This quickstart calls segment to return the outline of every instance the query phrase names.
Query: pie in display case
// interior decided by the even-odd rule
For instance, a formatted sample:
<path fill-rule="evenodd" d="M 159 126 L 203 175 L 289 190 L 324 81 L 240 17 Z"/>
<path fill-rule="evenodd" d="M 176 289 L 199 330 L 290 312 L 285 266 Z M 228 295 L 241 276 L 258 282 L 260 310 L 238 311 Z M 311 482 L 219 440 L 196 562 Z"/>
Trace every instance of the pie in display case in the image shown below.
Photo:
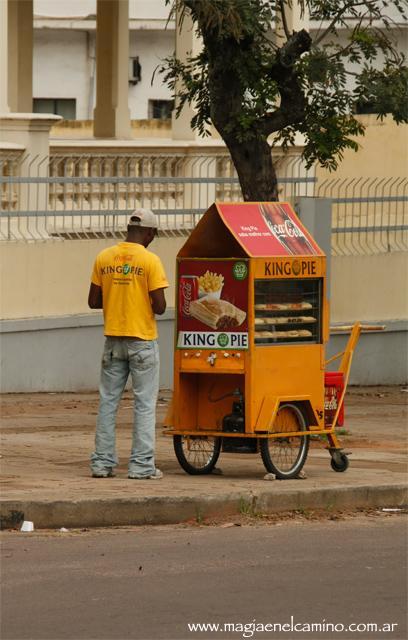
<path fill-rule="evenodd" d="M 309 343 L 316 344 L 322 342 L 322 324 L 321 320 L 322 300 L 322 278 L 297 280 L 289 279 L 272 280 L 255 279 L 254 287 L 255 299 L 254 303 L 255 317 L 255 346 L 295 343 Z"/>

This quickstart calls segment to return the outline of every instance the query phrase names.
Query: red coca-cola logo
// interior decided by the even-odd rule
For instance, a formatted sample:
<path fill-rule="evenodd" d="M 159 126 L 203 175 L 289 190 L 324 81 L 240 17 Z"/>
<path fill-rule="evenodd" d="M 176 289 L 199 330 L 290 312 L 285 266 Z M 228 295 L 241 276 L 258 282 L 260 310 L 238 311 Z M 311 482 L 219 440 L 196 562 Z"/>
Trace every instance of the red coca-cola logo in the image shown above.
<path fill-rule="evenodd" d="M 289 217 L 287 212 L 278 204 L 268 204 L 266 205 L 261 205 L 261 212 L 267 225 L 274 236 L 281 244 L 285 248 L 287 253 L 294 255 L 300 255 L 315 254 L 316 250 L 307 238 L 301 228 L 297 226 L 296 222 Z"/>
<path fill-rule="evenodd" d="M 325 399 L 324 406 L 326 411 L 334 411 L 337 409 L 338 403 L 337 392 L 337 388 L 335 387 L 325 387 Z"/>
<path fill-rule="evenodd" d="M 271 228 L 274 234 L 279 237 L 302 238 L 305 236 L 302 232 L 295 224 L 288 220 L 284 220 L 286 221 L 282 224 L 270 224 Z"/>
<path fill-rule="evenodd" d="M 193 295 L 193 289 L 192 282 L 187 281 L 183 281 L 181 284 L 182 306 L 182 312 L 189 316 L 190 305 Z"/>
<path fill-rule="evenodd" d="M 198 298 L 198 280 L 196 276 L 181 276 L 179 286 L 179 309 L 180 313 L 186 316 L 190 315 L 190 303 Z"/>

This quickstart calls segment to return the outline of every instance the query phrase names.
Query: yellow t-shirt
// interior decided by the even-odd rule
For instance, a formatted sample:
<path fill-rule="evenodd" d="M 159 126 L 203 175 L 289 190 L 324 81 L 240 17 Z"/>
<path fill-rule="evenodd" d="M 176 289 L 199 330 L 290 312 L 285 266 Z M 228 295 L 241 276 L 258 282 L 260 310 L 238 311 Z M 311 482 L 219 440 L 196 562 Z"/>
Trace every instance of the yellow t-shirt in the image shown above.
<path fill-rule="evenodd" d="M 102 288 L 102 293 L 104 317 L 104 333 L 108 336 L 122 336 L 137 337 L 147 340 L 157 339 L 157 327 L 155 318 L 151 305 L 149 292 L 169 286 L 163 266 L 158 256 L 150 252 L 142 245 L 137 243 L 121 242 L 114 246 L 106 249 L 99 253 L 95 262 L 92 275 L 92 283 Z"/>

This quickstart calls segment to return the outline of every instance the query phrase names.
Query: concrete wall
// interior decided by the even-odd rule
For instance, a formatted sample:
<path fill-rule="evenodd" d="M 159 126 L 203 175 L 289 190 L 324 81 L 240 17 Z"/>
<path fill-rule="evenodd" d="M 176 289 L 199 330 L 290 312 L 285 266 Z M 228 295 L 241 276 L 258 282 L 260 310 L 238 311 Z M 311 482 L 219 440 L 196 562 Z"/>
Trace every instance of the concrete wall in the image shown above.
<path fill-rule="evenodd" d="M 42 392 L 97 390 L 103 342 L 103 330 L 101 314 L 93 314 L 40 319 L 5 321 L 0 322 L 1 341 L 0 360 L 0 391 L 4 393 L 11 392 Z M 407 344 L 408 322 L 391 322 L 384 333 L 362 334 L 353 361 L 350 384 L 367 385 L 405 384 L 408 378 Z M 158 321 L 161 363 L 160 388 L 171 388 L 173 375 L 174 321 L 174 311 L 170 310 Z M 348 337 L 344 335 L 333 335 L 327 349 L 327 358 L 343 350 Z M 337 368 L 333 363 L 332 370 Z"/>
<path fill-rule="evenodd" d="M 163 80 L 162 76 L 156 73 L 153 80 L 153 74 L 158 65 L 160 65 L 163 59 L 171 54 L 174 48 L 174 31 L 154 32 L 153 31 L 145 32 L 140 30 L 131 32 L 129 51 L 131 57 L 138 56 L 142 68 L 141 75 L 141 80 L 136 86 L 129 85 L 129 107 L 132 119 L 144 119 L 149 118 L 148 107 L 148 101 L 153 99 L 158 100 L 172 100 L 172 96 L 171 92 Z"/>
<path fill-rule="evenodd" d="M 359 145 L 359 149 L 357 153 L 351 150 L 345 150 L 343 159 L 335 173 L 319 167 L 316 168 L 316 176 L 320 185 L 324 180 L 340 179 L 354 177 L 358 178 L 389 177 L 393 178 L 406 176 L 408 169 L 408 124 L 396 125 L 391 116 L 386 117 L 383 121 L 379 120 L 375 114 L 358 116 L 359 121 L 366 127 L 365 135 L 355 138 Z"/>
<path fill-rule="evenodd" d="M 115 243 L 111 240 L 73 240 L 69 241 L 52 241 L 33 243 L 3 243 L 0 257 L 1 319 L 13 319 L 71 315 L 88 313 L 87 297 L 93 262 L 98 252 Z M 403 253 L 392 253 L 367 256 L 333 256 L 331 262 L 331 323 L 350 322 L 357 320 L 369 322 L 408 319 L 408 255 Z M 171 285 L 166 294 L 169 308 L 174 306 L 175 258 L 179 249 L 185 243 L 185 236 L 157 237 L 150 248 L 161 257 Z"/>
<path fill-rule="evenodd" d="M 76 99 L 76 117 L 85 120 L 88 116 L 88 109 L 89 91 L 94 92 L 91 84 L 91 62 L 88 58 L 88 37 L 86 31 L 43 30 L 39 31 L 35 30 L 34 35 L 33 68 L 33 98 L 63 98 Z"/>
<path fill-rule="evenodd" d="M 61 17 L 83 17 L 96 14 L 96 0 L 34 0 L 34 12 L 36 16 Z M 169 13 L 169 7 L 165 4 L 164 0 L 129 0 L 129 18 L 159 18 L 166 19 Z"/>
<path fill-rule="evenodd" d="M 76 99 L 76 119 L 81 120 L 92 119 L 95 102 L 95 32 L 81 30 L 51 28 L 53 29 L 36 29 L 34 33 L 33 76 L 33 98 L 67 98 Z M 169 56 L 174 48 L 174 31 L 157 31 L 137 29 L 130 32 L 129 52 L 131 57 L 138 56 L 142 69 L 140 82 L 135 85 L 129 84 L 129 108 L 132 119 L 145 119 L 149 118 L 148 103 L 149 99 L 172 100 L 172 93 L 157 72 L 153 78 L 153 72 L 165 57 Z"/>
<path fill-rule="evenodd" d="M 0 310 L 2 319 L 36 318 L 89 313 L 87 299 L 93 263 L 98 252 L 116 243 L 112 240 L 82 240 L 80 241 L 52 241 L 32 243 L 3 243 L 0 255 L 0 285 L 1 289 Z M 149 248 L 159 255 L 163 263 L 171 285 L 166 292 L 168 307 L 174 306 L 175 258 L 179 249 L 185 243 L 185 237 L 157 237 Z"/>
<path fill-rule="evenodd" d="M 342 323 L 357 320 L 372 322 L 408 319 L 408 254 L 402 252 L 367 256 L 331 256 L 331 263 L 331 292 L 331 323 Z"/>
<path fill-rule="evenodd" d="M 72 391 L 97 390 L 104 339 L 103 334 L 103 321 L 101 312 L 94 314 L 9 321 L 0 321 L 0 392 Z M 161 367 L 160 384 L 161 388 L 170 388 L 172 384 L 173 340 L 174 312 L 171 310 L 158 320 Z"/>
<path fill-rule="evenodd" d="M 86 301 L 92 264 L 96 253 L 113 242 L 99 240 L 3 244 L 0 256 L 2 319 L 0 323 L 1 339 L 1 388 L 3 392 L 82 390 L 97 388 L 103 339 L 102 317 L 100 313 L 89 312 Z M 387 324 L 385 333 L 362 334 L 353 365 L 351 379 L 351 384 L 404 384 L 407 380 L 408 347 L 407 342 L 407 256 L 403 254 L 332 257 L 331 323 L 349 323 L 357 320 Z M 169 311 L 159 322 L 161 361 L 161 387 L 172 387 L 174 295 L 174 269 L 176 252 L 186 239 L 159 237 L 152 247 L 162 258 L 171 283 L 167 296 Z M 340 335 L 334 335 L 328 347 L 327 357 L 342 350 L 347 338 Z"/>
<path fill-rule="evenodd" d="M 77 0 L 61 1 L 55 2 L 55 0 L 34 0 L 33 4 L 34 14 L 35 16 L 50 17 L 84 17 L 88 15 L 96 13 L 96 0 Z"/>
<path fill-rule="evenodd" d="M 384 332 L 362 333 L 354 354 L 351 369 L 349 384 L 354 385 L 400 385 L 407 384 L 408 378 L 408 321 L 388 321 Z M 350 335 L 332 334 L 326 350 L 326 360 L 344 350 L 348 339 Z M 339 361 L 335 361 L 328 366 L 328 370 L 337 371 Z"/>
<path fill-rule="evenodd" d="M 65 140 L 68 138 L 77 141 L 83 139 L 85 145 L 93 136 L 93 120 L 62 120 L 53 127 L 50 132 L 51 140 L 51 148 L 56 139 L 61 138 Z M 144 119 L 140 120 L 131 120 L 131 135 L 133 139 L 138 140 L 140 145 L 140 139 L 151 138 L 155 139 L 160 138 L 171 138 L 171 119 Z M 112 153 L 124 152 L 123 146 L 120 145 L 113 149 Z"/>
<path fill-rule="evenodd" d="M 84 240 L 38 243 L 4 243 L 0 256 L 2 318 L 0 322 L 1 342 L 1 388 L 3 392 L 82 390 L 97 388 L 103 339 L 102 318 L 100 313 L 89 312 L 86 303 L 92 266 L 96 253 L 113 242 L 105 240 Z M 386 324 L 386 332 L 362 335 L 354 360 L 351 379 L 351 384 L 404 384 L 407 380 L 407 317 L 407 256 L 402 254 L 332 257 L 331 323 L 350 323 L 356 320 Z M 152 248 L 163 259 L 171 284 L 167 296 L 169 311 L 159 322 L 160 344 L 162 365 L 161 387 L 172 387 L 174 292 L 174 270 L 176 253 L 186 239 L 181 237 L 160 237 L 154 241 Z M 328 357 L 343 349 L 346 337 L 337 335 L 332 337 L 328 350 Z"/>

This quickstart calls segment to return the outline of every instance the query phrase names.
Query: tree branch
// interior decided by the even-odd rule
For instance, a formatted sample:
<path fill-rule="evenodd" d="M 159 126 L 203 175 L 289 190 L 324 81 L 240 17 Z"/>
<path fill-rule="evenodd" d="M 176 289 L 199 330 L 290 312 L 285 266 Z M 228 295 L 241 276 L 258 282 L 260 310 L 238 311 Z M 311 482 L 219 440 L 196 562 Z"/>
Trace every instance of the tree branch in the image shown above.
<path fill-rule="evenodd" d="M 307 31 L 303 29 L 303 30 L 293 33 L 285 44 L 278 50 L 275 62 L 271 68 L 271 76 L 274 77 L 275 71 L 280 76 L 282 72 L 282 69 L 286 69 L 293 67 L 293 65 L 300 57 L 304 52 L 309 51 L 312 43 L 312 39 Z"/>
<path fill-rule="evenodd" d="M 317 37 L 313 44 L 315 46 L 319 44 L 332 30 L 334 26 L 335 26 L 339 19 L 348 9 L 352 7 L 353 9 L 359 6 L 367 5 L 365 1 L 357 2 L 356 3 L 351 0 L 348 4 L 338 11 L 332 20 L 330 24 L 324 31 L 321 35 Z"/>
<path fill-rule="evenodd" d="M 288 40 L 290 38 L 291 34 L 289 30 L 286 16 L 285 11 L 284 2 L 283 0 L 279 0 L 280 11 L 284 32 Z"/>
<path fill-rule="evenodd" d="M 312 40 L 308 32 L 303 30 L 292 34 L 287 42 L 277 53 L 275 61 L 272 66 L 269 73 L 270 77 L 276 82 L 281 98 L 281 103 L 279 108 L 275 112 L 266 114 L 260 121 L 261 126 L 264 132 L 268 135 L 289 125 L 301 121 L 304 115 L 305 103 L 305 97 L 297 74 L 294 65 L 304 52 L 310 50 Z"/>
<path fill-rule="evenodd" d="M 288 117 L 288 114 L 285 106 L 281 105 L 275 112 L 271 113 L 267 113 L 262 119 L 262 129 L 264 133 L 268 136 L 274 133 L 283 129 L 287 126 L 293 123 L 291 118 Z"/>
<path fill-rule="evenodd" d="M 361 27 L 365 14 L 363 14 L 360 18 L 357 24 L 354 26 L 352 34 L 350 38 L 350 42 L 347 46 L 340 49 L 335 53 L 328 56 L 331 59 L 333 59 L 343 55 L 352 49 L 356 44 L 353 40 L 353 38 L 357 31 L 359 31 Z"/>

